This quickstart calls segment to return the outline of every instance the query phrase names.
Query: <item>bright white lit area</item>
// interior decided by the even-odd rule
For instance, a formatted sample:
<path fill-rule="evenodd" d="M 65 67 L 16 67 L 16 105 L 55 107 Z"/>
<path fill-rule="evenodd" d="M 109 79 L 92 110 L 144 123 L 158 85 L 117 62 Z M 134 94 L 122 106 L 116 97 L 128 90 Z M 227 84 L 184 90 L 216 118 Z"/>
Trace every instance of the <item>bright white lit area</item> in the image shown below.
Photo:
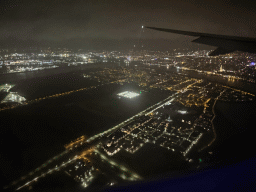
<path fill-rule="evenodd" d="M 140 95 L 140 94 L 134 92 L 126 91 L 124 92 L 122 92 L 116 95 L 123 97 L 128 98 L 130 98 L 130 99 Z"/>
<path fill-rule="evenodd" d="M 178 113 L 182 114 L 186 114 L 188 112 L 183 110 L 178 110 Z"/>

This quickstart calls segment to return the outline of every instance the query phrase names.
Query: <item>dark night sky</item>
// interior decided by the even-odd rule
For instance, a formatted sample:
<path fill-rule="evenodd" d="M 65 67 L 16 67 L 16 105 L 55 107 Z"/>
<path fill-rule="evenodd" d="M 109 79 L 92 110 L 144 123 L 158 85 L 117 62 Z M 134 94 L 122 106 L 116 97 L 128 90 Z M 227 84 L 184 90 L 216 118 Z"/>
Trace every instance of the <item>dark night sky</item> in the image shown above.
<path fill-rule="evenodd" d="M 124 1 L 120 0 L 51 0 L 9 0 L 0 2 L 0 43 L 2 47 L 25 46 L 54 46 L 88 48 L 111 47 L 115 48 L 120 47 L 132 48 L 132 45 L 138 43 L 139 38 L 143 39 L 143 43 L 149 46 L 162 46 L 171 46 L 173 42 L 180 42 L 185 46 L 191 41 L 190 37 L 155 31 L 147 29 L 140 35 L 142 25 L 169 28 L 227 35 L 231 35 L 249 37 L 256 37 L 256 2 L 245 0 L 241 1 L 221 0 L 131 0 Z"/>

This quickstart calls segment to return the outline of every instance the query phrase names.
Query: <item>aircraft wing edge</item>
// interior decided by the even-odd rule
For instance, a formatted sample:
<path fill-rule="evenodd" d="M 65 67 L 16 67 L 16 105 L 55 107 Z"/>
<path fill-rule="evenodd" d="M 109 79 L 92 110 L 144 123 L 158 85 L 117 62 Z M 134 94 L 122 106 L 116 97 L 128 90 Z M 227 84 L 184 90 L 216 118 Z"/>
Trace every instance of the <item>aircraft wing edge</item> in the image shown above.
<path fill-rule="evenodd" d="M 238 41 L 256 42 L 256 38 L 244 37 L 234 36 L 220 35 L 204 33 L 195 32 L 179 30 L 170 29 L 164 28 L 148 27 L 146 26 L 145 28 L 161 31 L 166 32 L 179 34 L 184 35 L 193 36 L 198 37 L 196 36 L 205 37 L 209 37 L 223 39 Z"/>

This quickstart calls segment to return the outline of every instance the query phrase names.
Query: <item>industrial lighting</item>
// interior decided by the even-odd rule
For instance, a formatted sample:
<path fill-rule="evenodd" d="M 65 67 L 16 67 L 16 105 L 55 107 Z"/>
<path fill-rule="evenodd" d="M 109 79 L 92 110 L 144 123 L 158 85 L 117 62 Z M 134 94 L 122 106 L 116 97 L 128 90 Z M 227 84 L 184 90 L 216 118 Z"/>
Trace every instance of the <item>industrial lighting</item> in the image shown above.
<path fill-rule="evenodd" d="M 187 111 L 179 110 L 178 109 L 178 113 L 185 114 L 187 113 Z"/>
<path fill-rule="evenodd" d="M 134 92 L 127 91 L 123 92 L 116 95 L 120 96 L 127 98 L 131 98 L 130 99 L 140 95 L 140 94 Z"/>

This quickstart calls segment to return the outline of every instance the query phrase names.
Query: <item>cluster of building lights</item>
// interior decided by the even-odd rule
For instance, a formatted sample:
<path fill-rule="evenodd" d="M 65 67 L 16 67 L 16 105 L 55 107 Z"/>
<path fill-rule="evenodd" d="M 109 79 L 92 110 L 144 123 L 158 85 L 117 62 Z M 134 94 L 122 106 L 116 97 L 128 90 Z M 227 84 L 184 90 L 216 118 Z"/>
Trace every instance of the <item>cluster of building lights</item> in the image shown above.
<path fill-rule="evenodd" d="M 26 101 L 26 100 L 25 98 L 17 94 L 19 93 L 15 92 L 9 92 L 9 93 L 1 102 L 1 103 L 16 102 L 20 104 L 24 104 L 22 103 Z"/>
<path fill-rule="evenodd" d="M 0 91 L 3 92 L 9 92 L 10 89 L 16 85 L 7 84 L 2 85 L 0 87 Z"/>
<path fill-rule="evenodd" d="M 136 97 L 140 95 L 140 94 L 134 92 L 126 91 L 118 94 L 116 95 L 120 96 L 127 98 L 131 98 L 129 99 Z"/>

